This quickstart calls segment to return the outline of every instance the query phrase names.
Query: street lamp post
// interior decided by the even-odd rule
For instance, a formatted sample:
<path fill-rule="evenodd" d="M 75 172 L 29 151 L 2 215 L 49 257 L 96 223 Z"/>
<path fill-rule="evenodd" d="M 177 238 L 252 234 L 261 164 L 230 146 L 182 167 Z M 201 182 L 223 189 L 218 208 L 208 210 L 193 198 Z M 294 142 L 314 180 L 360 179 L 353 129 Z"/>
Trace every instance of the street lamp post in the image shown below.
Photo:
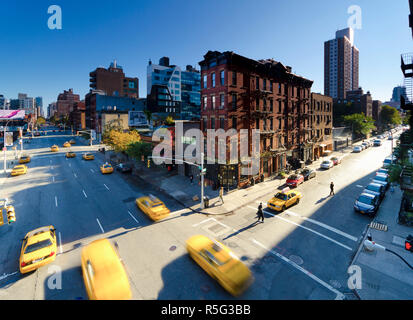
<path fill-rule="evenodd" d="M 4 174 L 6 174 L 7 173 L 6 168 L 7 164 L 6 155 L 7 146 L 6 148 L 6 131 L 8 123 L 12 120 L 8 120 L 10 121 L 7 121 L 5 127 L 4 125 L 3 140 L 4 144 L 3 142 L 4 159 Z"/>

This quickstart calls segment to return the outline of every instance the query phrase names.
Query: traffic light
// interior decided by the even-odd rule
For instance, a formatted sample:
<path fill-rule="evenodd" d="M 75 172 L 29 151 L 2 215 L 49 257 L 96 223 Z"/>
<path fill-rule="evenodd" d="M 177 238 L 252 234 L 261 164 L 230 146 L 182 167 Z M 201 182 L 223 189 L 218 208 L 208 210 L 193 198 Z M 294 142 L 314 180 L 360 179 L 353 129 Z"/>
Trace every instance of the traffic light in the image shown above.
<path fill-rule="evenodd" d="M 408 251 L 413 252 L 413 236 L 411 235 L 410 235 L 406 238 L 405 243 L 405 249 Z"/>
<path fill-rule="evenodd" d="M 150 168 L 150 159 L 148 159 L 147 162 L 147 167 Z"/>
<path fill-rule="evenodd" d="M 8 224 L 14 223 L 16 220 L 14 207 L 12 206 L 7 206 L 6 209 L 7 210 L 7 214 Z"/>

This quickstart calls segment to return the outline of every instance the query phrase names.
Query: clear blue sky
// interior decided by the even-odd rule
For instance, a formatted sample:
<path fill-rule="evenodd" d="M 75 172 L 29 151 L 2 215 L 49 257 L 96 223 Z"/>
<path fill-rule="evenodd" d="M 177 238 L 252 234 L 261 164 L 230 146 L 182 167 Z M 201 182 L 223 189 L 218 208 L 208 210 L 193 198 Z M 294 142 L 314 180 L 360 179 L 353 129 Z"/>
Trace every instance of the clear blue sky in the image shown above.
<path fill-rule="evenodd" d="M 217 0 L 88 0 L 9 0 L 0 2 L 0 93 L 9 98 L 16 98 L 19 91 L 33 97 L 43 96 L 44 106 L 57 99 L 57 94 L 70 87 L 83 98 L 89 90 L 89 72 L 100 66 L 108 67 L 112 60 L 116 59 L 127 75 L 140 78 L 140 97 L 146 96 L 146 69 L 149 58 L 156 64 L 161 56 L 170 56 L 171 63 L 184 67 L 188 64 L 197 65 L 208 50 L 233 51 L 253 59 L 272 58 L 292 67 L 294 72 L 314 81 L 313 92 L 324 92 L 324 41 L 334 38 L 336 30 L 346 28 L 349 15 L 346 10 L 352 5 L 359 5 L 362 10 L 362 30 L 355 30 L 355 45 L 360 49 L 360 84 L 366 91 L 370 90 L 374 99 L 389 100 L 394 86 L 401 84 L 403 80 L 400 68 L 400 53 L 412 52 L 412 37 L 408 22 L 408 0 L 387 1 L 383 0 Z M 63 13 L 63 30 L 48 30 L 48 7 L 55 4 L 60 5 Z"/>

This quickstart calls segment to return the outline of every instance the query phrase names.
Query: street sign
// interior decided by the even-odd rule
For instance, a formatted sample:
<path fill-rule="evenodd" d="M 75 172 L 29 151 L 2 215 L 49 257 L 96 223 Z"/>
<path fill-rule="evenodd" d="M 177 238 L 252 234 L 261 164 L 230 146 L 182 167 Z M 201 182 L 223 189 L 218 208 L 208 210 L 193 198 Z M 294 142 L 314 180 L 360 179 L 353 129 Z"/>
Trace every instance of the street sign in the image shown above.
<path fill-rule="evenodd" d="M 13 146 L 13 132 L 5 132 L 5 139 L 4 144 L 6 147 L 9 146 Z"/>

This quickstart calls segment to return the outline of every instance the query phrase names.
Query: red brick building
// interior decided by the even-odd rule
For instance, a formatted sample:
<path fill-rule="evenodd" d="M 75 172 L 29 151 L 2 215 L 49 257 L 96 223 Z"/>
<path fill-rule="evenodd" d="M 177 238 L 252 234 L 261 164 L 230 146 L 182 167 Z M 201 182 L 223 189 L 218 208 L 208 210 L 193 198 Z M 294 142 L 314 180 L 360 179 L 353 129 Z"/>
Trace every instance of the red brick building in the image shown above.
<path fill-rule="evenodd" d="M 312 161 L 313 160 L 322 156 L 326 150 L 333 151 L 333 137 L 332 130 L 333 126 L 332 122 L 333 114 L 333 98 L 331 97 L 316 93 L 311 93 L 311 113 L 310 117 L 311 129 L 311 139 L 314 144 Z"/>
<path fill-rule="evenodd" d="M 57 118 L 61 118 L 64 116 L 69 116 L 69 115 L 73 110 L 75 103 L 79 102 L 80 98 L 78 94 L 73 94 L 73 89 L 69 89 L 68 91 L 64 90 L 64 92 L 58 95 L 58 98 L 56 104 L 57 111 L 56 112 L 56 116 Z"/>
<path fill-rule="evenodd" d="M 85 101 L 83 100 L 79 102 L 74 103 L 73 110 L 70 114 L 70 121 L 72 125 L 74 130 L 82 130 L 86 128 L 86 121 L 85 114 L 86 110 Z"/>
<path fill-rule="evenodd" d="M 106 95 L 111 96 L 129 97 L 138 98 L 139 96 L 139 82 L 138 78 L 132 78 L 126 77 L 123 71 L 122 67 L 117 65 L 115 60 L 108 69 L 102 68 L 101 67 L 90 73 L 90 88 L 95 90 L 99 90 L 103 91 Z"/>
<path fill-rule="evenodd" d="M 207 166 L 207 180 L 229 187 L 238 187 L 251 180 L 277 174 L 285 168 L 288 160 L 291 164 L 298 166 L 300 160 L 306 161 L 311 158 L 312 146 L 310 139 L 310 91 L 313 81 L 304 78 L 292 73 L 291 68 L 271 59 L 256 61 L 231 52 L 209 51 L 200 63 L 201 69 L 201 128 L 206 136 L 207 129 L 217 129 L 221 128 L 226 131 L 233 128 L 239 133 L 241 129 L 249 129 L 249 152 L 251 152 L 252 129 L 260 129 L 261 133 L 260 142 L 261 155 L 260 164 L 260 171 L 258 175 L 251 175 L 241 176 L 241 161 L 237 164 L 216 164 Z"/>

